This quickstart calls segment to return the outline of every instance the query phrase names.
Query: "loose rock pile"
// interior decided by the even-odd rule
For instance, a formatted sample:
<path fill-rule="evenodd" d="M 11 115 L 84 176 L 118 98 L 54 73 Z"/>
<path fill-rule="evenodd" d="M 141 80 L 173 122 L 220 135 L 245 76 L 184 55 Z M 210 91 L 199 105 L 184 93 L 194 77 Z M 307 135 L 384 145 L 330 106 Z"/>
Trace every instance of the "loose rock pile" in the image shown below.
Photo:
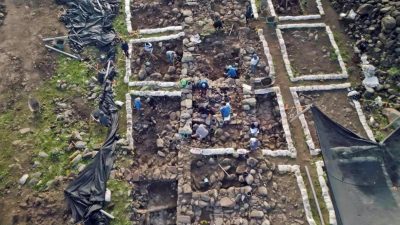
<path fill-rule="evenodd" d="M 400 65 L 400 15 L 400 2 L 396 1 L 382 0 L 360 1 L 354 0 L 350 1 L 346 0 L 331 0 L 336 10 L 343 13 L 342 18 L 348 21 L 348 27 L 346 30 L 349 35 L 358 41 L 357 45 L 366 40 L 367 45 L 365 50 L 371 58 L 371 63 L 385 67 L 391 67 L 395 65 Z"/>

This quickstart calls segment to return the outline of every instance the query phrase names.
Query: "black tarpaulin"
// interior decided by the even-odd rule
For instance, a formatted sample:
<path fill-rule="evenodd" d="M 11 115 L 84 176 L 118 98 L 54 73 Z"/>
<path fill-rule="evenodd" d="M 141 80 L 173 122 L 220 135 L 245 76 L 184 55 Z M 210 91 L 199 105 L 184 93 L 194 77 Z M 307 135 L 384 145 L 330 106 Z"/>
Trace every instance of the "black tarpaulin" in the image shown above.
<path fill-rule="evenodd" d="M 67 5 L 69 7 L 60 18 L 61 20 L 69 31 L 69 43 L 72 49 L 76 52 L 81 52 L 85 46 L 92 45 L 104 51 L 109 51 L 114 44 L 114 41 L 117 36 L 115 32 L 112 28 L 112 21 L 118 13 L 120 0 L 57 0 L 58 3 Z"/>
<path fill-rule="evenodd" d="M 400 151 L 400 131 L 399 129 L 392 133 L 386 140 L 381 143 L 377 143 L 361 137 L 340 125 L 329 118 L 317 108 L 313 106 L 312 111 L 315 124 L 325 165 L 333 203 L 336 211 L 337 220 L 339 225 L 400 225 L 400 207 L 399 209 L 400 198 L 399 191 L 392 185 L 398 183 L 398 170 Z"/>
<path fill-rule="evenodd" d="M 71 209 L 73 218 L 77 221 L 88 220 L 93 213 L 103 208 L 103 204 L 105 200 L 106 184 L 112 168 L 114 160 L 114 156 L 113 154 L 116 147 L 118 124 L 118 110 L 113 99 L 113 93 L 111 87 L 111 82 L 109 82 L 105 85 L 105 89 L 102 94 L 100 101 L 99 108 L 105 115 L 109 116 L 112 125 L 109 128 L 106 140 L 92 162 L 82 171 L 74 181 L 73 180 L 65 191 L 65 195 L 69 208 Z"/>

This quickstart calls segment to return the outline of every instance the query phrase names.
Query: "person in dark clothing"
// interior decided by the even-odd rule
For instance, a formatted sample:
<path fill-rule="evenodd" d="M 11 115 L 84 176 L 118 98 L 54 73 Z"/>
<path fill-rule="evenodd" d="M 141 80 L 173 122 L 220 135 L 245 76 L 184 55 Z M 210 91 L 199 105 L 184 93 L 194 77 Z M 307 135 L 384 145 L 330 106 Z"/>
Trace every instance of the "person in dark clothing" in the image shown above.
<path fill-rule="evenodd" d="M 127 42 L 125 40 L 121 45 L 121 49 L 123 50 L 126 57 L 127 58 L 129 58 L 129 46 Z"/>
<path fill-rule="evenodd" d="M 154 98 L 148 97 L 145 101 L 154 111 L 157 107 L 156 100 L 155 102 Z"/>
<path fill-rule="evenodd" d="M 214 28 L 218 31 L 223 29 L 223 20 L 222 22 L 219 16 L 217 16 L 214 18 L 214 22 L 213 24 Z"/>
<path fill-rule="evenodd" d="M 252 8 L 250 2 L 248 5 L 247 3 L 245 16 L 246 20 L 246 25 L 249 21 L 249 20 L 254 18 L 254 16 Z"/>

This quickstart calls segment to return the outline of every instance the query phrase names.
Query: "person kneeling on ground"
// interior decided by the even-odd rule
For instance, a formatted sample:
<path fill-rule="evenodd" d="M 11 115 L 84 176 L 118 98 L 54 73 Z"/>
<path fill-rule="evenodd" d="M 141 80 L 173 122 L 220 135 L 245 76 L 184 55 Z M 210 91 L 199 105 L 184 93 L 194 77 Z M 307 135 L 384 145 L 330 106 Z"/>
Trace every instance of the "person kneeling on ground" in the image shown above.
<path fill-rule="evenodd" d="M 223 28 L 223 23 L 220 18 L 221 17 L 217 16 L 214 18 L 214 22 L 213 25 L 216 31 L 222 30 Z"/>
<path fill-rule="evenodd" d="M 252 137 L 256 137 L 259 133 L 260 126 L 259 126 L 258 122 L 253 122 L 250 126 L 250 134 Z"/>
<path fill-rule="evenodd" d="M 237 68 L 236 68 L 231 65 L 229 65 L 226 70 L 226 74 L 228 78 L 234 78 L 232 79 L 238 78 L 238 73 Z"/>
<path fill-rule="evenodd" d="M 144 101 L 154 110 L 157 108 L 156 101 L 153 99 L 155 98 L 149 97 Z"/>
<path fill-rule="evenodd" d="M 250 144 L 249 142 L 250 148 L 250 150 L 255 151 L 253 150 L 257 150 L 257 149 L 260 145 L 261 144 L 259 140 L 257 138 L 253 137 L 251 138 L 250 139 Z"/>
<path fill-rule="evenodd" d="M 206 96 L 208 88 L 209 88 L 208 81 L 206 79 L 202 79 L 197 82 L 196 86 L 200 91 L 202 96 Z"/>
<path fill-rule="evenodd" d="M 128 57 L 129 59 L 129 46 L 127 42 L 128 41 L 123 41 L 121 45 L 121 49 L 122 49 L 127 59 Z"/>
<path fill-rule="evenodd" d="M 145 43 L 144 47 L 144 51 L 148 53 L 152 54 L 153 51 L 153 47 L 151 43 L 150 42 L 146 42 L 148 43 Z"/>
<path fill-rule="evenodd" d="M 203 140 L 204 138 L 208 136 L 209 132 L 205 125 L 203 124 L 199 124 L 197 128 L 194 135 L 191 136 L 194 138 L 198 138 L 199 140 Z"/>
<path fill-rule="evenodd" d="M 223 125 L 225 122 L 229 122 L 231 117 L 231 107 L 229 102 L 227 103 L 223 103 L 223 105 L 220 109 L 220 112 L 222 116 L 223 120 Z"/>

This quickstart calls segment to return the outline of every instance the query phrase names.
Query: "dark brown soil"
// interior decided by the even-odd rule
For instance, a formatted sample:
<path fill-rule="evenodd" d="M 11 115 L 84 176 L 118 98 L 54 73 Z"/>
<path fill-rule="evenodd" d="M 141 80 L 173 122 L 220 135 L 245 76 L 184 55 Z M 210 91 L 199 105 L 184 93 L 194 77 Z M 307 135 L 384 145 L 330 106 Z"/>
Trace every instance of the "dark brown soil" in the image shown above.
<path fill-rule="evenodd" d="M 176 112 L 180 110 L 180 102 L 177 98 L 157 97 L 153 97 L 157 104 L 157 109 L 154 110 L 142 100 L 143 109 L 140 115 L 135 109 L 133 112 L 133 134 L 135 154 L 135 163 L 139 167 L 140 165 L 147 164 L 149 168 L 157 165 L 158 161 L 163 159 L 156 154 L 158 150 L 156 146 L 156 141 L 159 137 L 165 140 L 165 136 L 173 136 L 177 132 L 176 128 L 169 125 L 170 121 L 170 115 L 172 112 Z M 171 130 L 168 131 L 167 127 L 170 127 Z"/>
<path fill-rule="evenodd" d="M 150 210 L 153 208 L 165 206 L 169 206 L 168 209 L 161 210 L 149 213 L 149 215 L 138 213 L 134 213 L 131 217 L 137 221 L 141 221 L 145 224 L 156 225 L 172 225 L 176 224 L 176 215 L 177 193 L 177 182 L 173 181 L 151 181 L 147 182 L 141 182 L 134 185 L 133 192 L 133 197 L 135 201 L 139 201 L 140 206 L 139 209 Z"/>
<path fill-rule="evenodd" d="M 182 40 L 172 40 L 168 41 L 153 43 L 153 56 L 144 52 L 144 44 L 134 44 L 132 51 L 132 66 L 136 75 L 142 66 L 147 63 L 149 68 L 148 73 L 147 79 L 153 80 L 157 80 L 157 78 L 152 78 L 150 75 L 154 73 L 160 73 L 162 76 L 161 80 L 166 81 L 175 81 L 179 80 L 181 70 L 181 66 L 180 59 L 182 55 Z M 179 55 L 175 59 L 174 65 L 168 63 L 166 55 L 166 51 L 173 50 Z M 164 75 L 168 73 L 168 69 L 170 66 L 174 66 L 176 70 L 175 72 L 170 72 L 168 77 Z M 163 45 L 160 48 L 160 43 Z M 139 61 L 136 61 L 138 57 Z"/>
<path fill-rule="evenodd" d="M 170 26 L 179 26 L 183 21 L 183 17 L 178 10 L 178 12 L 173 11 L 174 8 L 181 6 L 183 1 L 175 1 L 175 4 L 170 5 L 166 4 L 164 0 L 160 0 L 158 1 L 154 1 L 150 4 L 149 1 L 133 1 L 133 4 L 131 5 L 132 25 L 133 30 L 141 29 L 156 28 L 160 28 Z"/>
<path fill-rule="evenodd" d="M 204 56 L 196 63 L 199 65 L 199 69 L 203 76 L 204 76 L 211 80 L 215 80 L 220 78 L 225 77 L 225 67 L 229 65 L 236 66 L 234 65 L 239 65 L 240 61 L 239 54 L 240 48 L 236 45 L 238 37 L 227 36 L 221 33 L 217 33 L 212 35 L 205 38 L 201 44 L 199 44 L 198 50 L 196 53 Z M 239 77 L 241 72 L 239 71 Z"/>
<path fill-rule="evenodd" d="M 209 136 L 201 141 L 193 139 L 191 146 L 203 148 L 223 147 L 246 148 L 248 144 L 248 141 L 244 142 L 241 136 L 242 125 L 243 121 L 243 111 L 241 103 L 242 95 L 242 90 L 233 86 L 231 88 L 221 89 L 212 89 L 207 98 L 201 97 L 199 93 L 195 92 L 193 94 L 194 105 L 193 112 L 193 124 L 205 124 L 205 118 L 199 112 L 199 106 L 209 105 L 212 109 L 216 116 L 213 116 L 211 120 L 213 121 L 210 126 L 207 126 L 210 132 Z M 231 121 L 222 125 L 219 112 L 222 101 L 228 101 L 229 98 L 230 103 L 234 116 L 231 116 Z"/>
<path fill-rule="evenodd" d="M 297 16 L 304 15 L 319 14 L 316 2 L 315 0 L 272 0 L 273 5 L 276 12 L 279 16 Z"/>
<path fill-rule="evenodd" d="M 260 124 L 261 130 L 258 138 L 261 142 L 263 148 L 267 148 L 273 150 L 275 149 L 286 150 L 287 146 L 284 134 L 280 116 L 277 106 L 277 102 L 274 94 L 268 94 L 266 95 L 258 95 L 256 99 L 257 99 L 257 106 L 256 111 L 257 119 L 260 120 Z"/>
<path fill-rule="evenodd" d="M 322 92 L 309 92 L 301 93 L 305 95 L 305 105 L 312 103 L 318 107 L 326 114 L 337 122 L 343 126 L 360 135 L 364 137 L 367 137 L 364 129 L 360 121 L 355 108 L 350 105 L 350 100 L 349 100 L 345 91 L 326 91 Z M 311 112 L 308 111 L 305 115 L 312 137 L 317 148 L 319 148 L 319 143 L 314 125 L 312 118 Z M 340 110 L 337 109 L 340 107 Z"/>
<path fill-rule="evenodd" d="M 289 174 L 281 175 L 277 174 L 273 176 L 273 180 L 277 185 L 277 192 L 272 188 L 268 188 L 269 192 L 268 198 L 273 199 L 277 202 L 275 209 L 270 212 L 269 216 L 271 224 L 277 225 L 298 224 L 307 224 L 302 201 L 302 197 L 294 174 Z"/>
<path fill-rule="evenodd" d="M 222 188 L 237 187 L 246 186 L 246 183 L 240 183 L 237 176 L 236 172 L 236 168 L 240 165 L 246 167 L 246 159 L 241 157 L 241 158 L 236 159 L 232 157 L 220 157 L 214 156 L 212 157 L 203 157 L 192 161 L 191 168 L 192 185 L 192 189 L 202 192 L 218 187 Z M 204 186 L 203 183 L 204 177 L 211 181 L 209 186 Z M 218 180 L 221 182 L 213 182 L 213 180 Z M 228 177 L 224 170 L 231 176 Z M 210 161 L 211 158 L 212 164 Z"/>
<path fill-rule="evenodd" d="M 334 50 L 331 44 L 328 36 L 324 28 L 310 28 L 306 29 L 288 29 L 282 30 L 283 35 L 287 49 L 293 72 L 295 76 L 301 75 L 320 74 L 320 73 L 325 74 L 337 73 L 341 71 L 341 69 Z"/>

